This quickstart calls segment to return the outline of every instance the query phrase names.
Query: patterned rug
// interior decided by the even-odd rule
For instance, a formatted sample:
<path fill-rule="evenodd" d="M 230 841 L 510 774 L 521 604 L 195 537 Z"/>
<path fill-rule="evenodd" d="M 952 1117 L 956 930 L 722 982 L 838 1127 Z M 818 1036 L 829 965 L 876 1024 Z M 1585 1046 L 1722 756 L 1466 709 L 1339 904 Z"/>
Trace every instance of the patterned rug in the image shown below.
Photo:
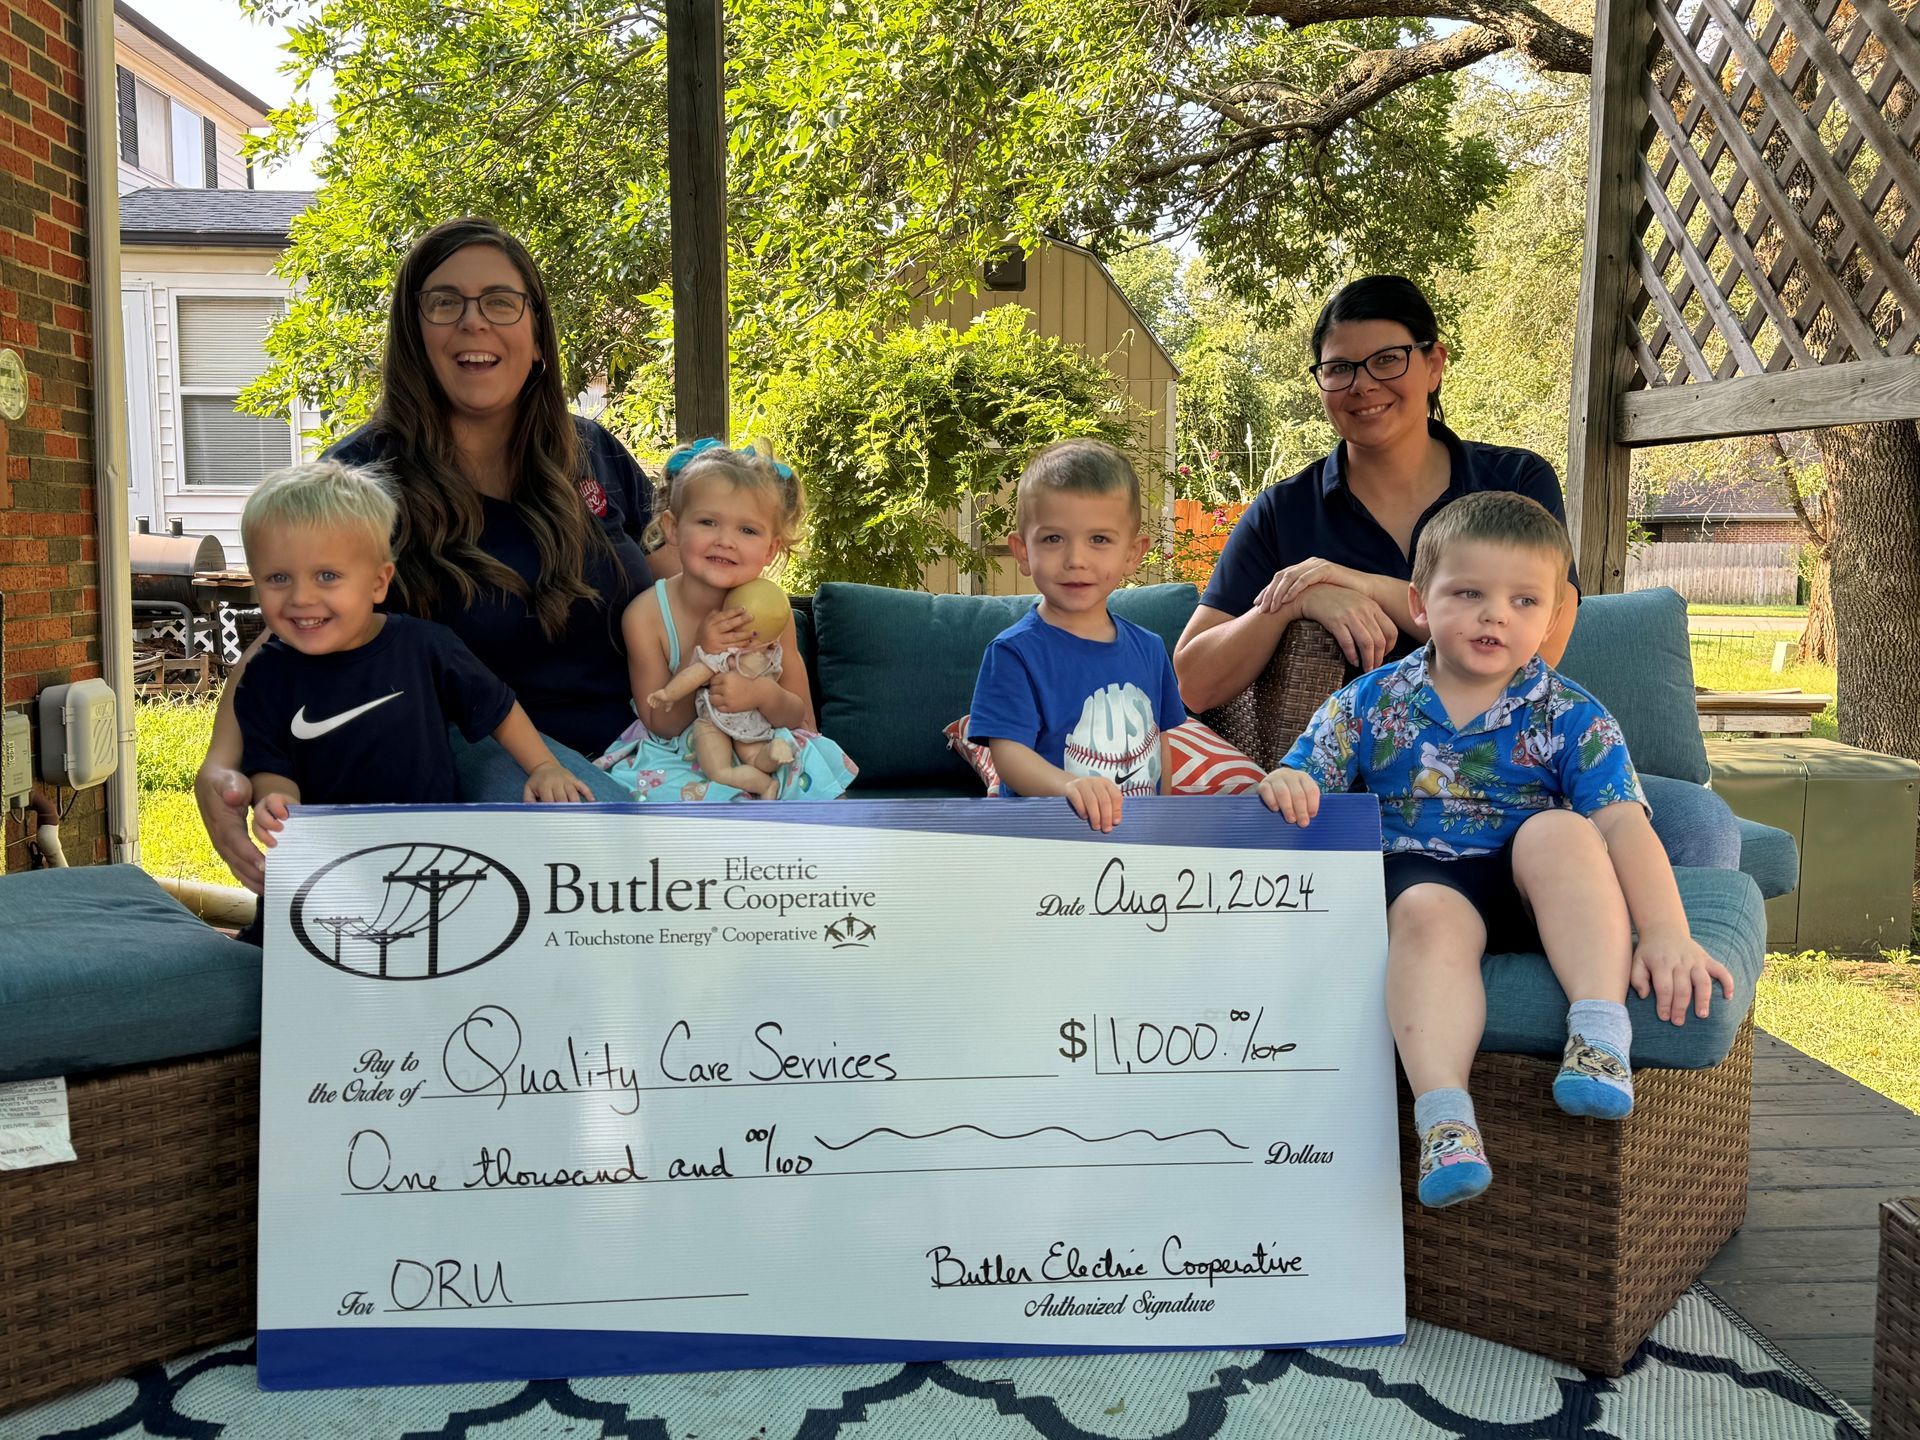
<path fill-rule="evenodd" d="M 223 1346 L 0 1419 L 3 1440 L 111 1440 L 115 1437 L 184 1437 L 188 1440 L 374 1440 L 378 1437 L 632 1437 L 636 1440 L 1131 1440 L 1259 1440 L 1322 1436 L 1330 1440 L 1731 1440 L 1865 1440 L 1859 1418 L 1784 1359 L 1702 1287 L 1693 1288 L 1615 1380 L 1414 1321 L 1405 1346 L 1307 1351 L 1140 1354 L 759 1371 L 361 1390 L 262 1393 L 256 1386 L 250 1342 Z"/>

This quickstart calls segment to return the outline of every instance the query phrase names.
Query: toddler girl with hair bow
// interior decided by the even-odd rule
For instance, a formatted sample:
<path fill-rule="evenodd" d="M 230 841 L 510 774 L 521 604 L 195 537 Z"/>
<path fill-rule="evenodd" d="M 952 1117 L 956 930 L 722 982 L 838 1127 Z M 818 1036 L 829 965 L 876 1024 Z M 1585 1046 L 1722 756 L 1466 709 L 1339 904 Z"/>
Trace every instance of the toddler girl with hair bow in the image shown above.
<path fill-rule="evenodd" d="M 680 448 L 666 462 L 670 498 L 660 520 L 667 541 L 678 549 L 682 570 L 630 603 L 622 620 L 637 718 L 596 763 L 641 800 L 727 801 L 744 798 L 827 800 L 843 794 L 857 770 L 836 744 L 813 731 L 814 711 L 789 611 L 778 635 L 759 635 L 748 609 L 728 603 L 729 594 L 759 575 L 792 542 L 804 504 L 793 470 L 746 446 L 736 451 L 708 438 Z M 683 665 L 681 634 L 693 637 L 693 653 Z M 752 664 L 731 663 L 730 656 L 751 657 Z"/>

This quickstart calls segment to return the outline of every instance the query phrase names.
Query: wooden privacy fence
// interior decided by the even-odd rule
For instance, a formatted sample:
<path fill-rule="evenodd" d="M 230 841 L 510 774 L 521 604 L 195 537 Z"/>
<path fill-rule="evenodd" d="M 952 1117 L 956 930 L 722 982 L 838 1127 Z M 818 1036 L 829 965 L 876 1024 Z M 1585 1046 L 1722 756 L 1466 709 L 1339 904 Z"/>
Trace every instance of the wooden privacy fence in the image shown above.
<path fill-rule="evenodd" d="M 1172 578 L 1189 581 L 1204 588 L 1231 532 L 1248 507 L 1243 503 L 1212 505 L 1198 500 L 1181 498 L 1174 501 L 1173 533 L 1170 569 Z"/>
<path fill-rule="evenodd" d="M 1626 589 L 1637 590 L 1668 586 L 1696 603 L 1769 605 L 1794 603 L 1799 579 L 1799 545 L 1784 543 L 1659 542 L 1646 545 L 1630 553 L 1626 569 Z"/>

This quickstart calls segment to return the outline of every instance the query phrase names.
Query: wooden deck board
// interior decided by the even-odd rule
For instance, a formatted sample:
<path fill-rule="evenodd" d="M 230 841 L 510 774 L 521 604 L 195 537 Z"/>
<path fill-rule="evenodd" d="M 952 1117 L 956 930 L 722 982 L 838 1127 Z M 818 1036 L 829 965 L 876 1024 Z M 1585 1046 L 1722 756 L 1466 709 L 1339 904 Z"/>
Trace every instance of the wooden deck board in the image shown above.
<path fill-rule="evenodd" d="M 1813 1377 L 1864 1415 L 1869 1412 L 1879 1203 L 1920 1189 L 1920 1116 L 1764 1033 L 1756 1033 L 1748 1221 L 1708 1268 L 1703 1280 L 1720 1296 Z"/>

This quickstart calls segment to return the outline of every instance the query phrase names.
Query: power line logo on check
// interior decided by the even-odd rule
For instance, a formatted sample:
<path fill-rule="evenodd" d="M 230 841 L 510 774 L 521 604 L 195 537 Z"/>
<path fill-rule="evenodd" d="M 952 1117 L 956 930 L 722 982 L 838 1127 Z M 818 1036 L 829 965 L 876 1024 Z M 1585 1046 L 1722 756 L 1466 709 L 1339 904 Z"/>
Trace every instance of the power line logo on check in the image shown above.
<path fill-rule="evenodd" d="M 429 980 L 471 969 L 496 957 L 516 942 L 528 923 L 531 908 L 527 889 L 513 872 L 492 857 L 453 845 L 400 843 L 359 850 L 323 865 L 300 886 L 290 906 L 290 924 L 302 948 L 326 965 L 354 975 L 383 980 Z"/>

